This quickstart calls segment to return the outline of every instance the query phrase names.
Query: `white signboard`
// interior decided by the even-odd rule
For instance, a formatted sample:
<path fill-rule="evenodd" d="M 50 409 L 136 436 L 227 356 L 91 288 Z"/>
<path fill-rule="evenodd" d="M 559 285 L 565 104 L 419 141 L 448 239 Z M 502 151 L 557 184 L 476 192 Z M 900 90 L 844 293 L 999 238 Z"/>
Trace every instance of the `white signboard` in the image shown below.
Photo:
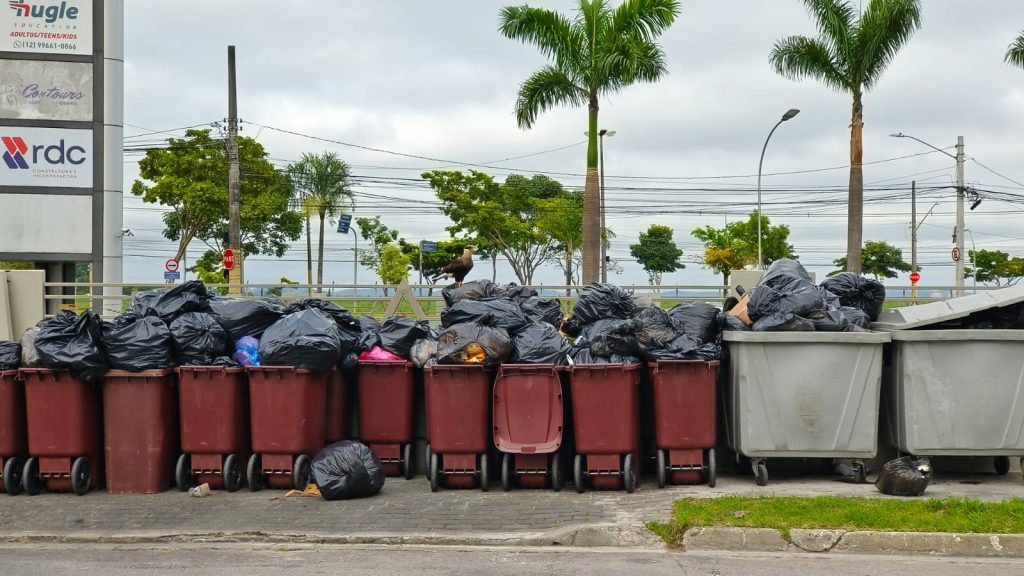
<path fill-rule="evenodd" d="M 53 253 L 90 254 L 92 245 L 92 200 L 90 196 L 74 196 L 31 194 L 12 194 L 0 193 L 0 240 L 0 252 L 23 253 Z"/>
<path fill-rule="evenodd" d="M 92 38 L 93 18 L 90 0 L 7 0 L 0 3 L 0 51 L 29 52 L 59 54 L 76 54 L 91 55 L 93 51 Z"/>
<path fill-rule="evenodd" d="M 93 134 L 91 130 L 80 130 L 0 126 L 0 185 L 30 187 L 35 186 L 89 188 L 93 187 Z"/>
<path fill-rule="evenodd" d="M 93 94 L 93 64 L 82 63 L 18 60 L 0 60 L 0 119 L 34 119 L 88 121 L 92 120 Z"/>

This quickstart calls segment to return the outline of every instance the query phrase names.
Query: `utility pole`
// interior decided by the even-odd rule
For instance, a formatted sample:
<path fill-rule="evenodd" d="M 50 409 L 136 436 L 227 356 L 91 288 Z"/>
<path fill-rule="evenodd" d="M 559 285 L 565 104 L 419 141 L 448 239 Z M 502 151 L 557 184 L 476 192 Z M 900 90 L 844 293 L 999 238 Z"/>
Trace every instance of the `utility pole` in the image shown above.
<path fill-rule="evenodd" d="M 964 295 L 964 264 L 965 258 L 964 245 L 965 227 L 964 210 L 965 194 L 964 169 L 964 137 L 958 135 L 956 151 L 956 175 L 957 197 L 956 246 L 959 256 L 956 261 L 956 277 L 955 281 L 956 293 L 958 297 Z"/>
<path fill-rule="evenodd" d="M 244 256 L 242 252 L 240 222 L 240 177 L 239 154 L 237 137 L 238 129 L 235 56 L 235 46 L 229 45 L 228 50 L 228 138 L 227 146 L 229 169 L 228 181 L 229 189 L 229 246 L 234 252 L 234 265 L 230 270 L 229 275 L 230 293 L 241 294 L 243 289 L 244 277 L 243 268 Z"/>
<path fill-rule="evenodd" d="M 912 196 L 911 231 L 911 240 L 912 244 L 911 257 L 911 273 L 918 272 L 917 265 L 917 233 L 918 227 L 916 215 L 916 181 L 912 181 Z M 911 296 L 916 299 L 917 295 L 917 291 L 916 282 L 912 282 L 912 292 Z"/>

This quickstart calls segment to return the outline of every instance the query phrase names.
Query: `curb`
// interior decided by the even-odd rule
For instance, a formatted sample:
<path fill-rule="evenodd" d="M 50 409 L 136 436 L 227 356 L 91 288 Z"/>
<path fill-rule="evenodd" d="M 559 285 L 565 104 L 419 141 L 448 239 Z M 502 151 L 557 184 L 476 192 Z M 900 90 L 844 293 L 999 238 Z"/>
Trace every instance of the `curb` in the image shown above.
<path fill-rule="evenodd" d="M 762 528 L 707 527 L 687 529 L 681 541 L 684 551 L 717 552 L 725 551 L 748 552 L 792 552 L 891 555 L 898 554 L 923 554 L 943 556 L 960 556 L 1010 558 L 1024 558 L 1024 534 L 1008 534 L 1010 535 L 856 531 L 792 529 L 786 537 L 781 530 Z"/>

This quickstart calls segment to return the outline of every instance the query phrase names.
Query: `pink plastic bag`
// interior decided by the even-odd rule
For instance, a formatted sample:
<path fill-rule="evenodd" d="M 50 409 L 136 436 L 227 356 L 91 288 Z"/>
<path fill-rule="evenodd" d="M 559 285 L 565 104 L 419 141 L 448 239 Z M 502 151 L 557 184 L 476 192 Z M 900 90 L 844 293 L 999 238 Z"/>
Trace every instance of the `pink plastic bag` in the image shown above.
<path fill-rule="evenodd" d="M 374 347 L 359 354 L 359 360 L 395 361 L 403 361 L 403 358 L 388 351 L 378 346 L 374 346 Z"/>

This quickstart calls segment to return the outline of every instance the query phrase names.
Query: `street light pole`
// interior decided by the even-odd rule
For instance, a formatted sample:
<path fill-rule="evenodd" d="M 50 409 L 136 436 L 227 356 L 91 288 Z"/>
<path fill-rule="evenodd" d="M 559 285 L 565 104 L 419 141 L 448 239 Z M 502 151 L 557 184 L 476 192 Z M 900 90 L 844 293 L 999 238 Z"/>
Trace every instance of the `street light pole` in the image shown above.
<path fill-rule="evenodd" d="M 972 293 L 976 294 L 977 272 L 977 267 L 976 262 L 977 252 L 975 243 L 971 229 L 965 229 L 965 233 L 970 234 L 970 236 L 972 247 L 971 257 L 972 269 Z"/>
<path fill-rule="evenodd" d="M 801 110 L 793 108 L 787 111 L 773 127 L 769 133 L 764 143 L 759 161 L 757 187 L 757 251 L 758 269 L 764 269 L 764 264 L 762 248 L 762 200 L 761 181 L 763 161 L 767 145 L 776 129 L 784 122 L 796 116 Z"/>

